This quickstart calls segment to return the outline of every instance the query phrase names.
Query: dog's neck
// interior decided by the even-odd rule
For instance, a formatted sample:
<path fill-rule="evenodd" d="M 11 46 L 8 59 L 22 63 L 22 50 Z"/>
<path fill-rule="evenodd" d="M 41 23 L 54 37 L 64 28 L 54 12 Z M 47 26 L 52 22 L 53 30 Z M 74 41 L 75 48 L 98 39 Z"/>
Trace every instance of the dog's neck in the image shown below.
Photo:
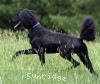
<path fill-rule="evenodd" d="M 40 23 L 38 22 L 29 29 L 27 35 L 29 39 L 30 37 L 30 32 L 34 29 L 36 29 L 40 27 Z"/>

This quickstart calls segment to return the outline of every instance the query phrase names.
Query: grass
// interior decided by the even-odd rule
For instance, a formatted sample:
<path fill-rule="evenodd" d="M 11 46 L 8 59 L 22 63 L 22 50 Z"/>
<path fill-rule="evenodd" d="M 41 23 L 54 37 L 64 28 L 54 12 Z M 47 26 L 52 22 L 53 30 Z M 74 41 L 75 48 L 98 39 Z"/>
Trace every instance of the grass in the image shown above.
<path fill-rule="evenodd" d="M 30 46 L 27 38 L 25 33 L 18 32 L 14 33 L 11 31 L 4 30 L 6 31 L 4 31 L 0 31 L 0 84 L 99 84 L 100 82 L 100 59 L 99 54 L 100 46 L 100 42 L 99 38 L 94 42 L 84 42 L 86 43 L 89 50 L 89 56 L 93 65 L 93 66 L 95 70 L 99 76 L 98 78 L 90 74 L 88 70 L 86 68 L 81 62 L 77 56 L 78 55 L 73 55 L 74 59 L 75 59 L 81 63 L 82 64 L 78 67 L 74 69 L 70 70 L 66 70 L 67 67 L 71 66 L 71 64 L 70 62 L 65 60 L 60 57 L 58 53 L 54 54 L 46 54 L 46 62 L 45 66 L 42 67 L 40 64 L 38 57 L 38 55 L 23 55 L 19 56 L 15 61 L 10 61 L 13 54 L 14 56 L 15 51 L 23 49 L 27 49 L 31 47 Z"/>

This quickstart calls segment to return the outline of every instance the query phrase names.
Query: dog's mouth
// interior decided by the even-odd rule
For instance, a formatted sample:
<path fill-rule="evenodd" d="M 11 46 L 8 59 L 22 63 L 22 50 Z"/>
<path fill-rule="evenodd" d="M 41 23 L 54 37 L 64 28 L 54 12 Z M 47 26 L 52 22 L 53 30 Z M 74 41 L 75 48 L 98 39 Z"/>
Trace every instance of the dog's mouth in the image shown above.
<path fill-rule="evenodd" d="M 14 29 L 18 28 L 21 24 L 21 21 L 19 21 L 16 25 L 15 23 Z"/>

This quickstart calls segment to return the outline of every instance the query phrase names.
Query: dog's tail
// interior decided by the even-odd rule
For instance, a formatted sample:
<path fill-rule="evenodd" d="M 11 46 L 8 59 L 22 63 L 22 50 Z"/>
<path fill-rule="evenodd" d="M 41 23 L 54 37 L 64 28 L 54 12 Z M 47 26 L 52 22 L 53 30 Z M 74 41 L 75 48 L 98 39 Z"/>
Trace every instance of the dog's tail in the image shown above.
<path fill-rule="evenodd" d="M 84 40 L 89 41 L 93 41 L 95 38 L 95 33 L 96 33 L 95 29 L 95 25 L 93 17 L 89 16 L 86 16 L 84 20 L 83 21 L 82 26 L 80 30 L 80 37 Z"/>

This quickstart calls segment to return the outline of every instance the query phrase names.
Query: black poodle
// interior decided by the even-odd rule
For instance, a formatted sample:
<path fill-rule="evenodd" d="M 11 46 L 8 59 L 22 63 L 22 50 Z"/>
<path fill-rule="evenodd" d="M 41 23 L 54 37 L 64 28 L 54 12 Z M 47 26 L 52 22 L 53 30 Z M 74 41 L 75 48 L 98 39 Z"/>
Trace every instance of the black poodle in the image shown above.
<path fill-rule="evenodd" d="M 74 67 L 74 68 L 78 66 L 79 64 L 80 66 L 80 63 L 73 59 L 71 55 L 73 54 L 71 53 L 73 53 L 77 54 L 80 59 L 83 63 L 88 69 L 90 72 L 91 73 L 97 75 L 93 68 L 90 60 L 88 54 L 88 50 L 85 43 L 84 44 L 83 40 L 89 41 L 93 41 L 95 38 L 95 26 L 93 18 L 90 16 L 85 17 L 84 21 L 83 22 L 82 27 L 80 31 L 80 38 L 79 38 L 62 33 L 54 32 L 47 29 L 42 26 L 37 19 L 37 18 L 36 14 L 34 10 L 22 9 L 24 10 L 21 10 L 17 11 L 17 13 L 15 17 L 10 20 L 10 22 L 14 25 L 14 29 L 17 29 L 23 27 L 28 29 L 28 37 L 31 45 L 31 49 L 25 50 L 21 50 L 16 52 L 16 54 L 12 57 L 12 61 L 13 60 L 18 56 L 22 54 L 38 54 L 40 61 L 42 65 L 45 64 L 45 52 L 48 53 L 60 53 L 60 56 L 65 59 L 69 60 L 73 65 L 71 68 Z"/>

